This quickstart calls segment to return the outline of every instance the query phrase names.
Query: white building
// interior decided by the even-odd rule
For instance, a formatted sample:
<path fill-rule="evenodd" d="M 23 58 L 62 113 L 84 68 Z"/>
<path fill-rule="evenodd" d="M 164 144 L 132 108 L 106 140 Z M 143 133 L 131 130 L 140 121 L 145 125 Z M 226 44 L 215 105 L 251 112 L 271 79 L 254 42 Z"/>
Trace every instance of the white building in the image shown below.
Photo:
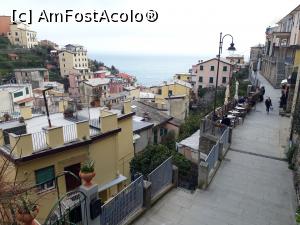
<path fill-rule="evenodd" d="M 32 107 L 33 105 L 33 100 L 34 100 L 32 92 L 32 88 L 30 84 L 8 84 L 6 85 L 1 85 L 0 88 L 0 103 L 1 101 L 0 108 L 0 112 L 3 113 L 3 112 L 7 113 L 18 112 L 20 107 L 24 106 L 28 106 Z"/>
<path fill-rule="evenodd" d="M 59 53 L 59 57 L 60 71 L 62 77 L 68 76 L 70 73 L 74 73 L 83 75 L 83 76 L 89 73 L 87 51 L 84 47 L 80 45 L 75 45 L 69 44 L 65 46 L 65 48 Z"/>
<path fill-rule="evenodd" d="M 29 26 L 23 23 L 17 22 L 19 23 L 11 23 L 10 26 L 10 32 L 8 32 L 7 36 L 11 43 L 11 44 L 15 45 L 19 45 L 26 48 L 31 48 L 39 44 L 38 43 L 36 36 L 37 36 L 36 32 L 29 29 Z"/>

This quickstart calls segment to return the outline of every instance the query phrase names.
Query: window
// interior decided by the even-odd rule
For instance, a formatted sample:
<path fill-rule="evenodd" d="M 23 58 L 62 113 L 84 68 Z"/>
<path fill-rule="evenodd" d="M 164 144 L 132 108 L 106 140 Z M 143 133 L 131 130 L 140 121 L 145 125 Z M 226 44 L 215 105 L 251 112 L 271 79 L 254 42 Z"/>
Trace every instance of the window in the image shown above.
<path fill-rule="evenodd" d="M 54 166 L 49 166 L 35 171 L 36 184 L 40 184 L 39 187 L 40 191 L 47 190 L 54 188 L 55 185 L 54 180 L 55 177 Z"/>
<path fill-rule="evenodd" d="M 168 90 L 168 96 L 172 96 L 173 95 L 172 90 Z"/>
<path fill-rule="evenodd" d="M 212 71 L 214 71 L 214 66 L 211 66 L 210 69 Z"/>
<path fill-rule="evenodd" d="M 242 60 L 238 59 L 238 63 L 240 63 L 240 61 Z"/>
<path fill-rule="evenodd" d="M 209 78 L 209 83 L 213 83 L 214 78 L 212 77 Z"/>
<path fill-rule="evenodd" d="M 200 68 L 201 72 L 203 70 L 203 66 L 201 64 Z"/>
<path fill-rule="evenodd" d="M 158 94 L 161 95 L 162 94 L 162 90 L 160 89 L 158 89 Z"/>
<path fill-rule="evenodd" d="M 160 128 L 160 136 L 163 136 L 164 134 L 164 128 Z"/>
<path fill-rule="evenodd" d="M 202 89 L 202 85 L 199 85 L 198 88 L 199 90 Z"/>
<path fill-rule="evenodd" d="M 65 63 L 64 66 L 65 68 Z"/>
<path fill-rule="evenodd" d="M 23 92 L 21 91 L 19 92 L 15 92 L 14 94 L 14 98 L 16 98 L 22 96 L 23 96 Z"/>
<path fill-rule="evenodd" d="M 227 66 L 223 66 L 223 71 L 227 71 Z"/>
<path fill-rule="evenodd" d="M 77 64 L 75 64 L 75 67 L 77 67 Z"/>
<path fill-rule="evenodd" d="M 26 88 L 26 94 L 28 95 L 29 94 L 29 90 L 27 86 Z"/>
<path fill-rule="evenodd" d="M 15 38 L 15 41 L 19 42 L 19 38 Z"/>
<path fill-rule="evenodd" d="M 15 32 L 15 36 L 18 36 L 18 32 Z"/>
<path fill-rule="evenodd" d="M 222 77 L 222 82 L 223 84 L 226 83 L 226 77 Z"/>
<path fill-rule="evenodd" d="M 201 75 L 199 78 L 199 82 L 202 83 L 203 81 L 203 77 Z"/>
<path fill-rule="evenodd" d="M 180 81 L 181 78 L 179 74 L 177 77 L 177 79 L 179 79 Z"/>

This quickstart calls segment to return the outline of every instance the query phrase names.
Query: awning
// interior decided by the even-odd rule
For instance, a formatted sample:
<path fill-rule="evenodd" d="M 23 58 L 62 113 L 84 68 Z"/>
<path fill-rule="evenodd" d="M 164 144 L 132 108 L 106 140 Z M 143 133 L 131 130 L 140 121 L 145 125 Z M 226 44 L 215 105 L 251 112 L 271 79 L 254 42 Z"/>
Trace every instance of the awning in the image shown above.
<path fill-rule="evenodd" d="M 99 185 L 98 188 L 98 192 L 101 192 L 109 188 L 122 182 L 128 179 L 124 176 L 120 174 L 116 179 L 112 180 L 109 182 L 102 185 Z"/>

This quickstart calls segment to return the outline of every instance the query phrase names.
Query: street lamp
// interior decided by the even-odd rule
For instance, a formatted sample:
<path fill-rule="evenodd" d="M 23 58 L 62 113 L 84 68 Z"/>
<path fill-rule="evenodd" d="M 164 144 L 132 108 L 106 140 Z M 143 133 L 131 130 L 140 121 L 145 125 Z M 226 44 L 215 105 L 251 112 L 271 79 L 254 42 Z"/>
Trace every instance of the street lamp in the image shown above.
<path fill-rule="evenodd" d="M 229 34 L 227 34 L 223 36 L 222 37 L 222 32 L 220 33 L 219 48 L 219 52 L 217 56 L 218 63 L 217 64 L 217 69 L 216 84 L 215 88 L 214 105 L 214 116 L 216 115 L 216 111 L 215 113 L 216 107 L 217 93 L 218 85 L 219 69 L 220 60 L 220 56 L 222 52 L 223 41 L 226 36 L 230 36 L 232 40 L 232 41 L 229 48 L 227 49 L 230 51 L 234 51 L 237 49 L 234 46 L 233 40 L 233 36 Z"/>
<path fill-rule="evenodd" d="M 52 127 L 50 118 L 49 114 L 48 105 L 46 97 L 46 91 L 48 91 L 54 88 L 52 87 L 48 87 L 50 88 L 47 88 L 43 90 L 42 90 L 45 106 L 47 115 L 48 123 L 48 124 L 50 128 Z"/>

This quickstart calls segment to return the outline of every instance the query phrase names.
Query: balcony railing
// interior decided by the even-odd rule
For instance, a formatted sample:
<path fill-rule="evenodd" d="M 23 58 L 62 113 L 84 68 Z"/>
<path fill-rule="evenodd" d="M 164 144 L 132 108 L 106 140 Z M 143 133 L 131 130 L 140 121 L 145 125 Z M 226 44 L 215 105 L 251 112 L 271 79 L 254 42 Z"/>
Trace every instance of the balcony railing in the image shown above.
<path fill-rule="evenodd" d="M 76 124 L 72 124 L 70 125 L 64 126 L 63 129 L 64 143 L 69 143 L 74 141 L 77 140 L 77 131 Z"/>
<path fill-rule="evenodd" d="M 41 132 L 32 133 L 32 139 L 33 147 L 33 151 L 37 151 L 42 150 L 48 148 L 48 146 L 46 140 L 46 135 L 45 131 L 39 131 Z"/>

